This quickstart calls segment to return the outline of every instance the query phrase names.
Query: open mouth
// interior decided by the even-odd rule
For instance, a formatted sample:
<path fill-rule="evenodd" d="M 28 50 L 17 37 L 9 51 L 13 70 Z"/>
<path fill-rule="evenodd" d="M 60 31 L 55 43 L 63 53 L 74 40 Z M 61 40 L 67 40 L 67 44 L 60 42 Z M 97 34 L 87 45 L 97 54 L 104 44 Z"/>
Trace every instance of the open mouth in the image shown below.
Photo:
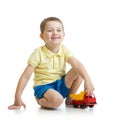
<path fill-rule="evenodd" d="M 52 40 L 56 40 L 60 39 L 60 37 L 51 37 Z"/>

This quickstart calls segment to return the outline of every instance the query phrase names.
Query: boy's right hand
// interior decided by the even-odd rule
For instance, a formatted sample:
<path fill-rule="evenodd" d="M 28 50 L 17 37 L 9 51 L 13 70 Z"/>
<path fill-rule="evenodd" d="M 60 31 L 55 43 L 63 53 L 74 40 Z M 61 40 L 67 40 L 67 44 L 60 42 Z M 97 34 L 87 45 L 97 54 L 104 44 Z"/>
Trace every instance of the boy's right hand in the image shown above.
<path fill-rule="evenodd" d="M 23 106 L 25 108 L 26 108 L 26 104 L 25 106 L 24 101 L 23 103 L 21 99 L 18 103 L 18 101 L 13 102 L 15 103 L 7 108 L 10 110 L 15 110 L 19 109 Z"/>

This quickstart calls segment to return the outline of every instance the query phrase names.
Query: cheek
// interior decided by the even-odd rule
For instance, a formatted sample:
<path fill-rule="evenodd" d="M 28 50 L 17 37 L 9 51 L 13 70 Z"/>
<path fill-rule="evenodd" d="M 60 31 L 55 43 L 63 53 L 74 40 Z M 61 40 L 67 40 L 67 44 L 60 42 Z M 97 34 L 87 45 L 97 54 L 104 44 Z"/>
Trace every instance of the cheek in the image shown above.
<path fill-rule="evenodd" d="M 44 34 L 43 38 L 45 39 L 50 37 L 50 34 Z"/>
<path fill-rule="evenodd" d="M 64 37 L 66 35 L 63 33 L 61 33 L 61 36 Z"/>
<path fill-rule="evenodd" d="M 63 39 L 64 37 L 64 35 L 60 35 L 62 36 Z"/>

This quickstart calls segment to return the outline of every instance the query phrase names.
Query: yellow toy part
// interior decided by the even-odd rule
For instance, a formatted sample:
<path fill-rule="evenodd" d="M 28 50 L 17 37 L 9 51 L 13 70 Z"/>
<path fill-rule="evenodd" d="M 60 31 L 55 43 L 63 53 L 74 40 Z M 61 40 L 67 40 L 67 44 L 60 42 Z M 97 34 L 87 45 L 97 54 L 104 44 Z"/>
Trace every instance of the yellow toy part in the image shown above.
<path fill-rule="evenodd" d="M 83 91 L 78 94 L 70 94 L 69 97 L 73 99 L 71 100 L 83 100 L 84 96 L 84 95 L 87 93 Z"/>

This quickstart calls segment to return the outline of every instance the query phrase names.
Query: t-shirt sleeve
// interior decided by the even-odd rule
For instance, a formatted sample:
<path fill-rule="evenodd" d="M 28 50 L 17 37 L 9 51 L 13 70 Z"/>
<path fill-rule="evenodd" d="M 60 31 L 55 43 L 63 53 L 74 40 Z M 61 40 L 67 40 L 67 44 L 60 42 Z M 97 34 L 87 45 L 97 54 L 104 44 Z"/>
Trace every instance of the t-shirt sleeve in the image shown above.
<path fill-rule="evenodd" d="M 64 57 L 66 62 L 68 62 L 68 59 L 72 56 L 73 56 L 72 52 L 64 45 L 63 45 Z"/>
<path fill-rule="evenodd" d="M 28 60 L 28 64 L 29 64 L 34 67 L 34 68 L 40 64 L 40 54 L 39 49 L 35 49 L 31 55 L 30 56 Z"/>

